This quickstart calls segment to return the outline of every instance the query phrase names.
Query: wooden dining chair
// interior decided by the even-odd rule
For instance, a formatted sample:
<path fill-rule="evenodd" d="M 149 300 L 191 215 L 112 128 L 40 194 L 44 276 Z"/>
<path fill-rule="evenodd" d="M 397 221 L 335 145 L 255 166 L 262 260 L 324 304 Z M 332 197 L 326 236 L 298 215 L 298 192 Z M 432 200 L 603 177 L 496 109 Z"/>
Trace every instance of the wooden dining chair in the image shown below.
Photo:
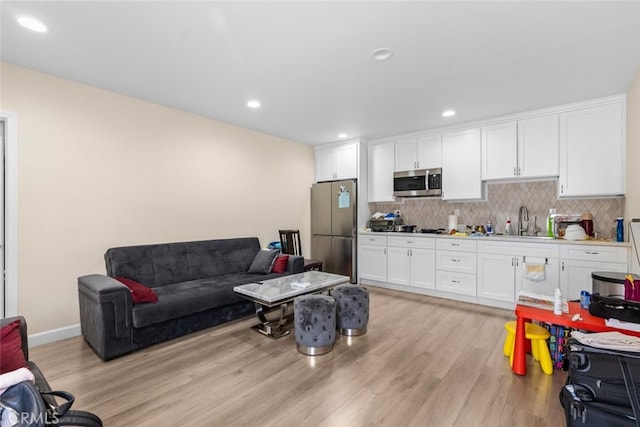
<path fill-rule="evenodd" d="M 300 232 L 297 230 L 279 230 L 281 248 L 281 252 L 284 254 L 303 256 L 300 236 Z M 305 257 L 304 262 L 304 271 L 315 270 L 322 271 L 322 260 L 306 259 Z"/>

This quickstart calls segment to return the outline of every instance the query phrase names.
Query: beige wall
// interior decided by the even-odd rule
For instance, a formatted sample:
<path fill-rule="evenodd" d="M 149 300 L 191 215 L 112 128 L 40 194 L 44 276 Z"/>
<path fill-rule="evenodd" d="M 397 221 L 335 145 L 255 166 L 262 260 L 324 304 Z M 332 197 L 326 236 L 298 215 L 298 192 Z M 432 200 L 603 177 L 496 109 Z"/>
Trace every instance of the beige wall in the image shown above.
<path fill-rule="evenodd" d="M 1 64 L 1 111 L 17 113 L 18 129 L 18 311 L 28 319 L 31 334 L 79 323 L 76 280 L 79 275 L 104 272 L 103 253 L 111 246 L 245 236 L 258 236 L 263 246 L 278 238 L 278 228 L 300 228 L 303 232 L 303 244 L 308 253 L 309 241 L 309 189 L 314 179 L 313 147 L 260 133 L 6 64 Z"/>
<path fill-rule="evenodd" d="M 639 71 L 627 95 L 627 163 L 626 168 L 627 174 L 626 187 L 625 222 L 633 218 L 640 218 L 640 73 Z"/>

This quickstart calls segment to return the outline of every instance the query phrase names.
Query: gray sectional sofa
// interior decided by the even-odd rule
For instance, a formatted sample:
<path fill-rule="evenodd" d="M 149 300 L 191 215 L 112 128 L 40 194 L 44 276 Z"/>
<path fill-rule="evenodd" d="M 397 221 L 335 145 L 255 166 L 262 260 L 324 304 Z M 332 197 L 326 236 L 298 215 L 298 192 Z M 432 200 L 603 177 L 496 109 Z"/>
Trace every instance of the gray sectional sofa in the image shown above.
<path fill-rule="evenodd" d="M 111 248 L 105 254 L 107 275 L 95 274 L 79 277 L 78 282 L 81 328 L 84 339 L 104 361 L 130 353 L 135 350 L 254 313 L 254 304 L 239 297 L 232 291 L 234 286 L 303 271 L 304 261 L 302 257 L 290 256 L 284 273 L 253 274 L 248 271 L 261 248 L 257 238 L 253 237 Z M 122 277 L 134 280 L 155 291 L 158 302 L 133 304 L 131 291 L 116 278 Z"/>

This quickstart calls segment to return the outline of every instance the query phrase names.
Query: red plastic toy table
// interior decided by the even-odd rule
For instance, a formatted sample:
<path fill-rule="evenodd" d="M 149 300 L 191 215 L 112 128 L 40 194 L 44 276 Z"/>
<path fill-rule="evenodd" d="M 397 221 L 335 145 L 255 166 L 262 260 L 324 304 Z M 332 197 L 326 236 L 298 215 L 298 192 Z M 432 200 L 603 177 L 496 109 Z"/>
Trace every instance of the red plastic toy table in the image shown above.
<path fill-rule="evenodd" d="M 620 329 L 606 326 L 605 319 L 593 316 L 589 314 L 588 310 L 581 308 L 579 303 L 575 302 L 568 302 L 569 312 L 561 315 L 554 315 L 552 311 L 534 307 L 516 304 L 515 313 L 517 317 L 515 340 L 512 369 L 514 373 L 521 375 L 526 375 L 526 354 L 527 350 L 525 334 L 525 323 L 532 320 L 535 320 L 571 328 L 585 330 L 592 332 L 602 332 L 617 331 L 629 335 L 640 337 L 640 332 Z M 572 318 L 576 313 L 580 314 L 582 320 L 573 321 Z"/>

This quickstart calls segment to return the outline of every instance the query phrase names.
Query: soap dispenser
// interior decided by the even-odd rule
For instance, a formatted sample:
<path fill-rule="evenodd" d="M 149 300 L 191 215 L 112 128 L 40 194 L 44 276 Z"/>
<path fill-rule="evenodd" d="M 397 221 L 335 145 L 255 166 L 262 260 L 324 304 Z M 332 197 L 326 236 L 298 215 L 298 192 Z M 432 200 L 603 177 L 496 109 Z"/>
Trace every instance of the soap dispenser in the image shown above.
<path fill-rule="evenodd" d="M 513 235 L 513 227 L 509 216 L 507 219 L 505 229 L 505 234 L 508 235 Z"/>

